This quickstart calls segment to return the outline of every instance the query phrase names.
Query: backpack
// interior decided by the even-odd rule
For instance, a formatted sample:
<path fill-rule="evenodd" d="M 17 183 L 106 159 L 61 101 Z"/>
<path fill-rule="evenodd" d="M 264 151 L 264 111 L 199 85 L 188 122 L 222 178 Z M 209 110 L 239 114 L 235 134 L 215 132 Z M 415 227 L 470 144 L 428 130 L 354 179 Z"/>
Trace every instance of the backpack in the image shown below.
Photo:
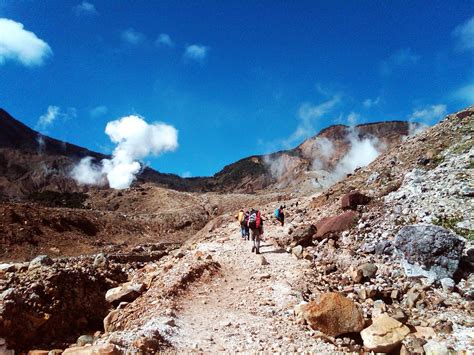
<path fill-rule="evenodd" d="M 277 219 L 278 218 L 280 214 L 279 209 L 280 208 L 277 208 L 274 213 L 274 215 Z"/>
<path fill-rule="evenodd" d="M 248 224 L 249 228 L 254 229 L 258 229 L 260 226 L 261 222 L 260 211 L 252 211 L 250 215 L 248 220 Z"/>

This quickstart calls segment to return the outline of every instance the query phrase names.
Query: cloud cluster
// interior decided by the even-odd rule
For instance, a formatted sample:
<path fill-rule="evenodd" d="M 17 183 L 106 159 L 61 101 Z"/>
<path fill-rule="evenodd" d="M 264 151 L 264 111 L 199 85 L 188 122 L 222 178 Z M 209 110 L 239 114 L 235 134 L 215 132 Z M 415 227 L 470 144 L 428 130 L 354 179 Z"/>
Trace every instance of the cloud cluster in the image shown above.
<path fill-rule="evenodd" d="M 43 40 L 37 37 L 35 33 L 25 30 L 23 24 L 4 18 L 0 18 L 0 65 L 5 63 L 8 60 L 18 61 L 24 65 L 29 67 L 42 65 L 47 57 L 53 54 L 49 45 Z"/>
<path fill-rule="evenodd" d="M 427 106 L 423 108 L 415 109 L 408 119 L 421 121 L 425 123 L 432 123 L 444 117 L 447 113 L 447 106 L 443 104 L 433 105 Z"/>
<path fill-rule="evenodd" d="M 77 17 L 78 16 L 94 16 L 98 15 L 98 11 L 96 10 L 95 5 L 86 1 L 83 1 L 83 2 L 74 7 L 73 10 Z"/>
<path fill-rule="evenodd" d="M 370 108 L 379 105 L 381 100 L 380 96 L 374 99 L 371 99 L 369 98 L 363 101 L 363 106 L 366 108 Z"/>
<path fill-rule="evenodd" d="M 132 28 L 129 28 L 121 32 L 121 37 L 122 41 L 128 44 L 133 45 L 138 45 L 145 41 L 145 35 L 139 32 Z"/>
<path fill-rule="evenodd" d="M 159 47 L 163 46 L 168 47 L 174 47 L 174 43 L 170 36 L 171 35 L 169 35 L 165 33 L 161 33 L 158 37 L 155 42 L 155 45 Z"/>
<path fill-rule="evenodd" d="M 314 134 L 315 134 L 314 121 L 322 117 L 327 113 L 331 111 L 334 107 L 340 103 L 341 99 L 339 95 L 334 95 L 333 97 L 317 105 L 312 104 L 307 102 L 300 105 L 298 112 L 299 123 L 296 129 L 288 138 L 284 140 L 283 145 L 288 148 L 300 141 L 309 137 Z"/>
<path fill-rule="evenodd" d="M 104 115 L 108 113 L 108 108 L 104 105 L 100 105 L 95 107 L 90 110 L 90 116 L 94 117 L 95 118 Z"/>
<path fill-rule="evenodd" d="M 202 62 L 206 57 L 208 55 L 209 47 L 204 46 L 199 44 L 194 44 L 186 46 L 184 56 L 185 58 L 194 60 L 200 62 Z"/>
<path fill-rule="evenodd" d="M 464 51 L 469 51 L 474 50 L 474 16 L 462 24 L 456 27 L 452 33 L 455 38 L 457 42 L 457 49 Z"/>
<path fill-rule="evenodd" d="M 47 109 L 46 113 L 45 113 L 39 117 L 36 126 L 35 124 L 35 129 L 43 132 L 53 125 L 56 120 L 60 118 L 64 121 L 77 117 L 77 112 L 75 108 L 71 107 L 67 108 L 68 109 L 62 110 L 59 106 L 49 105 Z"/>
<path fill-rule="evenodd" d="M 93 164 L 93 159 L 89 157 L 82 159 L 79 164 L 73 168 L 71 175 L 79 184 L 102 184 L 106 180 L 111 188 L 118 189 L 128 188 L 135 179 L 142 167 L 140 161 L 150 155 L 157 156 L 164 152 L 173 151 L 178 148 L 178 131 L 172 126 L 167 124 L 156 122 L 149 125 L 142 117 L 131 115 L 109 122 L 106 126 L 105 132 L 116 146 L 112 154 L 112 159 L 103 159 L 99 165 Z"/>

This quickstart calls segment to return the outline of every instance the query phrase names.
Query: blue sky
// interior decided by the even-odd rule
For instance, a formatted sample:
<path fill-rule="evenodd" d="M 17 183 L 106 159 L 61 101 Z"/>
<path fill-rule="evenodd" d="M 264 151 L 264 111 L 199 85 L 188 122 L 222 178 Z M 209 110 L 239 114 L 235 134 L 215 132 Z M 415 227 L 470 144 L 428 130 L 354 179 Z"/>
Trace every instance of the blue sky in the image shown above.
<path fill-rule="evenodd" d="M 0 25 L 0 106 L 25 123 L 57 138 L 109 154 L 114 146 L 104 132 L 107 122 L 132 114 L 140 114 L 148 122 L 161 121 L 174 126 L 179 132 L 179 149 L 147 160 L 157 170 L 190 176 L 212 175 L 226 165 L 246 156 L 293 147 L 326 126 L 337 123 L 361 123 L 394 119 L 422 121 L 431 125 L 446 114 L 474 104 L 474 1 L 251 1 L 198 1 L 0 0 Z"/>

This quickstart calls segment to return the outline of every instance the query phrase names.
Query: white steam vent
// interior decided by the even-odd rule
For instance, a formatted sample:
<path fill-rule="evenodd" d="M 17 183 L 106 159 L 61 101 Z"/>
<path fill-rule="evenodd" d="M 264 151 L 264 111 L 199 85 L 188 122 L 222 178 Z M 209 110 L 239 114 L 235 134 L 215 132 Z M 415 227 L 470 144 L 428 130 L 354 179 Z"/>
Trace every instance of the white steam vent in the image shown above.
<path fill-rule="evenodd" d="M 173 126 L 163 123 L 156 122 L 149 125 L 141 116 L 131 115 L 109 122 L 106 126 L 105 133 L 108 135 L 112 142 L 117 144 L 112 154 L 112 159 L 106 159 L 102 160 L 100 165 L 93 165 L 91 156 L 84 158 L 72 169 L 71 176 L 80 184 L 94 185 L 103 184 L 106 180 L 111 188 L 118 189 L 128 188 L 132 183 L 141 169 L 140 161 L 148 156 L 157 156 L 164 152 L 177 150 L 178 144 L 178 132 Z"/>

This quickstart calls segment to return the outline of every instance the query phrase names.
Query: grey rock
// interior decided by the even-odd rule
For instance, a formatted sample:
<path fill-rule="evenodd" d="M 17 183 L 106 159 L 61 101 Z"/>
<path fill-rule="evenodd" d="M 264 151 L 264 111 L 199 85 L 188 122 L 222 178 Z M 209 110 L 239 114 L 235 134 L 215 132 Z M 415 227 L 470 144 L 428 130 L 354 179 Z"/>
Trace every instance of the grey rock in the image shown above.
<path fill-rule="evenodd" d="M 380 255 L 387 254 L 385 255 L 390 255 L 392 254 L 394 249 L 392 244 L 390 241 L 386 240 L 380 242 L 375 245 L 375 254 Z"/>
<path fill-rule="evenodd" d="M 442 287 L 445 292 L 452 292 L 455 286 L 455 283 L 453 279 L 449 278 L 444 278 L 440 280 L 440 282 Z"/>
<path fill-rule="evenodd" d="M 0 263 L 0 272 L 11 272 L 15 271 L 15 264 L 2 263 L 1 265 Z"/>
<path fill-rule="evenodd" d="M 30 262 L 29 265 L 28 270 L 32 270 L 38 268 L 42 266 L 49 266 L 53 264 L 53 260 L 46 255 L 39 255 Z"/>
<path fill-rule="evenodd" d="M 301 257 L 302 259 L 303 251 L 303 247 L 300 245 L 298 245 L 293 248 L 292 249 L 292 254 L 296 256 L 296 257 L 300 259 Z"/>
<path fill-rule="evenodd" d="M 450 354 L 448 349 L 445 345 L 434 340 L 429 340 L 423 347 L 424 350 L 426 355 L 446 355 Z"/>
<path fill-rule="evenodd" d="M 104 254 L 102 253 L 101 253 L 97 255 L 94 260 L 93 266 L 97 268 L 103 268 L 107 267 L 107 260 Z"/>
<path fill-rule="evenodd" d="M 465 242 L 464 238 L 457 235 L 449 230 L 442 227 L 428 224 L 418 224 L 402 227 L 395 238 L 395 246 L 397 254 L 401 256 L 401 262 L 408 277 L 425 277 L 435 280 L 439 280 L 447 277 L 451 278 L 458 268 Z"/>
<path fill-rule="evenodd" d="M 363 277 L 369 279 L 375 277 L 376 273 L 378 269 L 376 265 L 371 263 L 364 263 L 357 268 L 360 270 L 361 270 Z"/>
<path fill-rule="evenodd" d="M 83 346 L 87 344 L 92 344 L 94 340 L 93 336 L 89 335 L 82 335 L 77 339 L 76 344 L 79 346 Z"/>

